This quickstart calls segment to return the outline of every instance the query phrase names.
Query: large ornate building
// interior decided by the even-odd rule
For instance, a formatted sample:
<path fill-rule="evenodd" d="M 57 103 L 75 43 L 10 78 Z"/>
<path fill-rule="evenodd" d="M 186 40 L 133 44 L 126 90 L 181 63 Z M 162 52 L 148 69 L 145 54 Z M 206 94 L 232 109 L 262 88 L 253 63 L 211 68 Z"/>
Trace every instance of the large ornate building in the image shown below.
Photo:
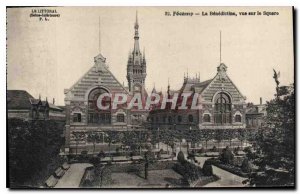
<path fill-rule="evenodd" d="M 155 130 L 158 129 L 172 129 L 176 130 L 193 129 L 240 129 L 245 128 L 246 124 L 245 115 L 246 107 L 245 98 L 234 84 L 226 73 L 228 67 L 222 63 L 217 68 L 217 75 L 212 79 L 201 82 L 199 77 L 194 78 L 184 77 L 184 81 L 182 87 L 177 91 L 171 91 L 169 85 L 167 95 L 168 99 L 173 98 L 174 93 L 178 93 L 179 98 L 178 98 L 175 109 L 172 109 L 167 105 L 165 109 L 161 109 L 159 103 L 149 114 L 149 120 L 151 123 L 150 128 Z M 187 100 L 187 104 L 188 108 L 185 110 L 181 110 L 178 108 L 183 100 L 182 94 L 189 94 L 190 96 Z M 191 109 L 192 101 L 194 95 L 197 94 L 197 109 Z"/>
<path fill-rule="evenodd" d="M 138 29 L 139 27 L 137 15 L 134 27 L 135 31 L 134 38 L 134 47 L 128 58 L 127 70 L 128 88 L 124 86 L 120 83 L 109 69 L 105 58 L 100 54 L 94 57 L 94 64 L 71 88 L 64 91 L 65 95 L 66 115 L 65 145 L 64 152 L 68 154 L 80 153 L 82 151 L 86 151 L 90 152 L 94 148 L 94 144 L 96 143 L 96 151 L 100 152 L 100 147 L 106 144 L 105 139 L 110 131 L 123 132 L 130 130 L 142 130 L 141 127 L 147 117 L 148 111 L 133 109 L 129 110 L 120 104 L 116 109 L 100 110 L 97 105 L 97 100 L 100 95 L 106 93 L 112 96 L 118 93 L 121 93 L 131 97 L 135 93 L 141 93 L 142 98 L 147 98 L 147 92 L 145 91 L 146 63 L 145 54 L 141 54 L 139 46 L 139 34 Z M 110 105 L 112 101 L 112 97 L 106 97 L 101 103 L 105 105 Z M 91 138 L 91 137 L 96 134 L 100 136 L 100 140 L 95 142 Z"/>

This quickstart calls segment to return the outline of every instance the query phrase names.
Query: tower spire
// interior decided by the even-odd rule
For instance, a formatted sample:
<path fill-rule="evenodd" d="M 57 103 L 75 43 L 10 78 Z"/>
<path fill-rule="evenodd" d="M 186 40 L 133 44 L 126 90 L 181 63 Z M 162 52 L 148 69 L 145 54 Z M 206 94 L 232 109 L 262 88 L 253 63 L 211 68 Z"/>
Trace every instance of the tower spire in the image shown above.
<path fill-rule="evenodd" d="M 138 11 L 136 9 L 136 20 L 135 25 L 138 25 Z"/>
<path fill-rule="evenodd" d="M 134 42 L 134 54 L 136 55 L 140 54 L 139 41 L 139 35 L 138 28 L 139 30 L 138 17 L 138 13 L 136 10 L 136 19 L 134 27 L 135 31 Z"/>
<path fill-rule="evenodd" d="M 170 86 L 169 77 L 168 80 L 168 84 L 167 91 L 168 97 L 170 94 Z"/>
<path fill-rule="evenodd" d="M 222 52 L 222 46 L 221 48 L 222 44 L 221 46 L 222 40 L 222 32 L 220 30 L 220 65 L 222 61 L 222 60 L 221 56 L 222 57 L 221 53 L 222 55 L 221 50 Z"/>
<path fill-rule="evenodd" d="M 101 53 L 101 28 L 100 15 L 99 18 L 99 30 L 98 28 L 99 32 L 99 46 L 98 44 L 99 48 L 99 53 Z"/>

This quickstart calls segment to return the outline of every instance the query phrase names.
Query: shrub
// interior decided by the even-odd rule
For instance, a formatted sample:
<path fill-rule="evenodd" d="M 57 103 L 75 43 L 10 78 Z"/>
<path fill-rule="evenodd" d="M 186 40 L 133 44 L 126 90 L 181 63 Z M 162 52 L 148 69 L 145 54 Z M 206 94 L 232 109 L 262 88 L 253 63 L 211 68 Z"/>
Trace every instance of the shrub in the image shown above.
<path fill-rule="evenodd" d="M 194 181 L 200 178 L 202 174 L 201 173 L 201 168 L 195 165 L 188 162 L 189 161 L 184 160 L 184 162 L 180 163 L 176 163 L 172 169 L 178 173 L 183 176 L 183 178 L 187 181 Z"/>
<path fill-rule="evenodd" d="M 240 149 L 239 145 L 238 147 L 234 148 L 234 154 L 236 154 L 237 155 L 240 150 Z"/>
<path fill-rule="evenodd" d="M 184 155 L 182 151 L 180 151 L 177 156 L 177 160 L 181 163 L 184 163 L 185 161 Z"/>
<path fill-rule="evenodd" d="M 103 150 L 101 150 L 97 156 L 101 159 L 101 158 L 105 158 L 106 155 L 105 154 Z"/>
<path fill-rule="evenodd" d="M 204 153 L 205 151 L 203 147 L 197 152 L 200 153 Z"/>
<path fill-rule="evenodd" d="M 207 163 L 206 161 L 203 166 L 203 170 L 202 168 L 203 172 L 203 174 L 206 176 L 212 176 L 213 174 L 213 172 L 212 165 Z"/>
<path fill-rule="evenodd" d="M 95 166 L 99 165 L 100 164 L 100 160 L 99 157 L 93 157 L 90 159 L 90 163 L 91 163 Z"/>
<path fill-rule="evenodd" d="M 251 169 L 249 162 L 247 158 L 245 158 L 242 163 L 241 168 L 243 172 L 248 173 L 252 170 Z"/>
<path fill-rule="evenodd" d="M 233 154 L 228 147 L 228 146 L 224 149 L 223 150 L 220 156 L 220 160 L 224 163 L 227 164 L 231 164 L 233 160 L 234 156 Z"/>
<path fill-rule="evenodd" d="M 213 146 L 212 150 L 213 152 L 217 152 L 217 150 L 216 146 Z"/>
<path fill-rule="evenodd" d="M 89 152 L 85 150 L 81 152 L 81 155 L 87 155 L 88 153 Z"/>

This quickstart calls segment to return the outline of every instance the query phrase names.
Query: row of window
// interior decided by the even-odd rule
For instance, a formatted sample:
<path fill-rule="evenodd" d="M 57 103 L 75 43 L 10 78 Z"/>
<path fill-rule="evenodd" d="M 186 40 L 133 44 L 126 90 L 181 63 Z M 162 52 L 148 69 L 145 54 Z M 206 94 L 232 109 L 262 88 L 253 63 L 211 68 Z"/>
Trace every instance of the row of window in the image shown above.
<path fill-rule="evenodd" d="M 214 123 L 231 123 L 232 121 L 231 122 L 232 116 L 231 118 L 231 113 L 227 113 L 229 114 L 215 114 L 214 121 Z M 173 123 L 173 119 L 170 115 L 169 117 L 164 116 L 162 120 L 163 123 L 167 123 L 171 124 Z M 204 114 L 203 118 L 203 122 L 211 122 L 211 116 L 208 114 Z M 235 119 L 235 122 L 241 122 L 241 115 L 236 115 L 234 119 Z M 150 118 L 150 121 L 158 123 L 160 121 L 159 117 L 155 117 L 155 121 L 154 118 Z M 188 115 L 188 121 L 193 123 L 194 119 L 193 115 Z M 178 116 L 177 117 L 177 123 L 181 123 L 182 121 L 182 116 L 180 115 Z"/>
<path fill-rule="evenodd" d="M 163 123 L 167 123 L 172 124 L 174 122 L 175 124 L 173 117 L 171 116 L 163 116 L 162 121 Z M 160 121 L 159 117 L 150 117 L 150 121 L 152 122 L 156 122 L 156 123 L 160 122 L 159 119 Z M 193 121 L 194 123 L 194 119 L 193 115 L 188 115 L 188 122 L 192 123 Z M 178 116 L 177 117 L 177 123 L 181 123 L 182 121 L 182 116 L 180 115 Z"/>
<path fill-rule="evenodd" d="M 144 72 L 142 70 L 138 70 L 134 69 L 133 72 L 135 74 L 136 74 Z"/>
<path fill-rule="evenodd" d="M 209 114 L 205 114 L 203 118 L 203 122 L 213 122 L 217 124 L 221 124 L 232 123 L 231 103 L 231 99 L 229 95 L 223 92 L 221 92 L 216 95 L 214 102 L 215 104 L 213 121 L 211 121 L 211 117 Z M 88 99 L 88 123 L 102 123 L 106 124 L 111 123 L 111 113 L 104 110 L 99 110 L 96 105 L 97 99 L 100 95 L 104 93 L 108 93 L 108 91 L 102 88 L 96 88 L 90 92 Z M 164 116 L 162 120 L 163 123 L 169 123 L 171 124 L 176 122 L 181 124 L 182 120 L 182 116 L 177 116 L 177 121 L 171 116 Z M 101 102 L 103 106 L 109 105 L 111 103 L 111 99 L 109 98 L 104 98 Z M 125 116 L 122 114 L 117 115 L 117 122 L 125 122 Z M 81 115 L 74 114 L 73 121 L 76 122 L 81 122 Z M 151 117 L 150 120 L 151 122 L 155 122 L 157 123 L 162 121 L 157 117 Z M 241 122 L 241 115 L 236 115 L 234 119 L 235 122 Z M 188 115 L 188 122 L 193 123 L 194 119 L 193 115 Z M 133 80 L 134 82 L 138 80 Z M 140 88 L 134 89 L 136 90 Z"/>
<path fill-rule="evenodd" d="M 104 124 L 110 124 L 111 122 L 111 114 L 109 113 L 89 113 L 88 121 L 89 123 Z M 81 117 L 81 113 L 74 113 L 73 116 L 73 122 L 80 122 L 82 121 Z M 117 122 L 125 122 L 125 115 L 123 114 L 117 114 Z"/>
<path fill-rule="evenodd" d="M 231 114 L 215 114 L 214 117 L 215 115 L 214 119 L 214 123 L 231 123 Z M 203 118 L 203 122 L 211 122 L 211 116 L 208 114 L 204 114 Z M 237 122 L 242 122 L 241 115 L 237 115 L 234 117 L 234 121 Z"/>

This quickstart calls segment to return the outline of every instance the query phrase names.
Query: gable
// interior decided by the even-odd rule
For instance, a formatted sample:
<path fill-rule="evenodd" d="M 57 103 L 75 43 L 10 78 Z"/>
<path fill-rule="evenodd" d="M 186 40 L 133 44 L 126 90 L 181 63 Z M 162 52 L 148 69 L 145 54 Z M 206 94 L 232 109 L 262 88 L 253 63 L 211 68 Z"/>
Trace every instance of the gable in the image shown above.
<path fill-rule="evenodd" d="M 225 92 L 229 93 L 232 99 L 232 102 L 244 102 L 245 99 L 241 93 L 235 85 L 228 76 L 227 74 L 222 74 L 218 73 L 206 88 L 202 91 L 201 95 L 203 100 L 208 102 L 212 102 L 213 100 L 214 95 L 218 92 L 224 91 Z"/>
<path fill-rule="evenodd" d="M 112 93 L 128 93 L 127 91 L 114 76 L 109 70 L 104 61 L 96 61 L 95 59 L 95 65 L 89 69 L 87 73 L 78 80 L 66 93 L 68 98 L 85 99 L 86 93 L 92 88 L 97 87 L 97 86 L 106 88 Z"/>

